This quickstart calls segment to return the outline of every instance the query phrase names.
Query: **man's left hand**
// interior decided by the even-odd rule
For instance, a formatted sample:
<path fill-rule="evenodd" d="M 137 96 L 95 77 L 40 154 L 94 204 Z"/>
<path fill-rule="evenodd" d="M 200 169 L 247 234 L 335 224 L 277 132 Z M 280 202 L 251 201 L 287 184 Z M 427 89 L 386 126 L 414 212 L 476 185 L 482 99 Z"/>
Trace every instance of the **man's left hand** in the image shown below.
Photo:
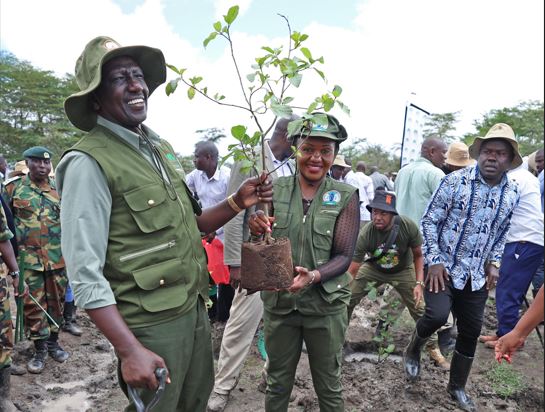
<path fill-rule="evenodd" d="M 234 196 L 235 201 L 241 208 L 245 209 L 259 203 L 268 203 L 272 202 L 272 197 L 273 193 L 271 180 L 264 171 L 259 177 L 250 178 L 245 180 L 239 188 Z"/>
<path fill-rule="evenodd" d="M 487 277 L 486 288 L 488 290 L 490 290 L 496 287 L 497 282 L 499 278 L 499 269 L 494 266 L 490 264 L 488 264 L 485 269 L 485 273 Z"/>
<path fill-rule="evenodd" d="M 12 284 L 12 285 L 14 289 L 14 297 L 16 298 L 20 297 L 25 298 L 29 293 L 29 289 L 28 284 L 25 283 L 24 286 L 23 294 L 21 296 L 19 293 L 19 285 L 20 277 L 18 276 L 13 279 Z"/>

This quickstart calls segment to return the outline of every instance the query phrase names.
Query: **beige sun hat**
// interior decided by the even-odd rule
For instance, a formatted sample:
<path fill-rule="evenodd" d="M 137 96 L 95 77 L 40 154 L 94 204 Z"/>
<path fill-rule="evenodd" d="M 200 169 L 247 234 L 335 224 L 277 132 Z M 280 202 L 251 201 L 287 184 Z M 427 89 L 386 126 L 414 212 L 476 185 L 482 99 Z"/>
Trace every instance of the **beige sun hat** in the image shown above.
<path fill-rule="evenodd" d="M 453 166 L 463 167 L 470 166 L 477 162 L 469 157 L 469 148 L 465 143 L 461 142 L 454 142 L 451 143 L 447 152 L 447 156 L 446 163 Z"/>
<path fill-rule="evenodd" d="M 14 169 L 8 174 L 8 178 L 12 178 L 14 177 L 28 174 L 29 170 L 24 159 L 20 161 L 16 162 Z"/>
<path fill-rule="evenodd" d="M 528 156 L 527 162 L 528 166 L 530 172 L 534 173 L 537 171 L 537 167 L 535 159 L 536 158 L 537 150 L 529 155 Z"/>
<path fill-rule="evenodd" d="M 345 168 L 350 168 L 352 167 L 347 164 L 346 163 L 343 155 L 338 154 L 335 158 L 334 163 L 333 161 L 333 166 L 339 166 Z"/>
<path fill-rule="evenodd" d="M 490 139 L 501 139 L 506 140 L 513 148 L 515 154 L 509 169 L 514 169 L 521 165 L 523 161 L 518 149 L 518 143 L 516 140 L 514 131 L 510 126 L 504 123 L 498 123 L 493 125 L 484 137 L 476 137 L 474 142 L 469 148 L 469 154 L 473 159 L 477 160 L 479 155 L 481 144 L 482 146 L 483 141 Z"/>
<path fill-rule="evenodd" d="M 75 78 L 80 91 L 69 96 L 64 103 L 65 112 L 70 121 L 78 128 L 85 131 L 89 131 L 96 126 L 96 113 L 92 110 L 89 97 L 93 91 L 97 89 L 101 82 L 102 66 L 108 61 L 116 57 L 125 56 L 132 57 L 142 69 L 147 86 L 149 90 L 149 95 L 161 84 L 166 81 L 166 66 L 163 53 L 158 49 L 140 45 L 123 47 L 110 37 L 100 36 L 90 41 L 76 62 L 75 73 Z"/>

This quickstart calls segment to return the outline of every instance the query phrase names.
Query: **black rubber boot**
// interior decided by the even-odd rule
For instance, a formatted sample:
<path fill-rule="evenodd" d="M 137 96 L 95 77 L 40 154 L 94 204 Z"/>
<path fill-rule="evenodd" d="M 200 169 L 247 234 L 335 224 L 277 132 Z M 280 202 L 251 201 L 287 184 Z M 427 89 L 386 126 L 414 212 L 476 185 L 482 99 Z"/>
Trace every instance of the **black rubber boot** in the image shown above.
<path fill-rule="evenodd" d="M 412 336 L 411 340 L 409 344 L 406 348 L 404 352 L 403 359 L 404 369 L 407 377 L 410 381 L 414 381 L 418 378 L 420 371 L 421 350 L 423 346 L 426 342 L 428 338 L 423 338 L 419 337 L 416 330 L 415 330 Z"/>
<path fill-rule="evenodd" d="M 69 353 L 64 350 L 58 343 L 58 333 L 54 332 L 51 332 L 50 336 L 47 341 L 47 347 L 49 355 L 57 362 L 62 363 L 66 361 L 69 357 Z"/>
<path fill-rule="evenodd" d="M 33 358 L 29 361 L 27 365 L 27 369 L 30 373 L 37 374 L 41 373 L 45 366 L 45 363 L 48 356 L 48 345 L 46 340 L 35 340 L 34 343 L 35 348 L 35 352 Z"/>
<path fill-rule="evenodd" d="M 17 411 L 17 409 L 10 399 L 10 366 L 0 369 L 0 412 L 13 412 Z"/>
<path fill-rule="evenodd" d="M 472 365 L 473 361 L 473 357 L 468 357 L 461 354 L 455 350 L 453 353 L 453 357 L 451 361 L 450 378 L 447 388 L 448 392 L 457 403 L 459 408 L 465 411 L 471 412 L 476 411 L 474 403 L 465 392 L 465 388 Z"/>
<path fill-rule="evenodd" d="M 63 311 L 64 323 L 62 327 L 62 330 L 67 332 L 75 336 L 81 336 L 83 331 L 79 327 L 76 322 L 76 307 L 74 302 L 65 302 Z"/>

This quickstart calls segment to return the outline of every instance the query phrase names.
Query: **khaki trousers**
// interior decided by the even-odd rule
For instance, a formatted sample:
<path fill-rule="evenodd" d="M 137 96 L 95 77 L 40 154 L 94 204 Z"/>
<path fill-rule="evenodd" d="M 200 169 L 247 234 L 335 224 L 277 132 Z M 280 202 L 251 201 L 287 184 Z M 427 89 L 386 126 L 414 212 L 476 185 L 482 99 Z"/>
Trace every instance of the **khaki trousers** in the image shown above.
<path fill-rule="evenodd" d="M 230 315 L 226 325 L 222 339 L 218 364 L 218 369 L 215 378 L 214 392 L 221 394 L 228 394 L 237 384 L 239 379 L 240 373 L 263 314 L 263 304 L 259 293 L 255 293 L 251 295 L 247 295 L 246 290 L 240 291 L 236 290 L 232 303 L 230 311 Z"/>
<path fill-rule="evenodd" d="M 374 287 L 377 288 L 385 283 L 391 285 L 398 293 L 401 298 L 402 303 L 406 306 L 415 322 L 423 316 L 425 311 L 425 306 L 423 298 L 417 306 L 413 294 L 413 290 L 416 285 L 415 271 L 413 266 L 396 273 L 391 274 L 380 272 L 374 268 L 369 264 L 364 263 L 360 268 L 355 278 L 351 283 L 352 295 L 348 309 L 349 321 L 355 307 L 369 292 L 368 288 L 370 283 L 374 283 Z M 436 347 L 438 338 L 435 332 L 429 339 L 426 346 L 430 348 Z"/>

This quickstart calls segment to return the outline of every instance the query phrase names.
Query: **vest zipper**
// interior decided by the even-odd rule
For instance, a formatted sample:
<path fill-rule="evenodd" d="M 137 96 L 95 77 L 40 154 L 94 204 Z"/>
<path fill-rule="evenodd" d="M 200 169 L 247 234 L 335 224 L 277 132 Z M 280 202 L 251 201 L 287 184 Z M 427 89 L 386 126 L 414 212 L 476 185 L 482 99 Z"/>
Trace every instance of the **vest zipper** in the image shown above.
<path fill-rule="evenodd" d="M 305 225 L 307 214 L 303 215 L 303 221 L 302 219 L 303 227 L 301 233 L 300 249 L 299 262 L 302 262 L 303 253 L 304 249 L 305 229 Z M 297 298 L 296 296 L 295 307 L 294 305 L 294 310 L 298 310 L 297 305 Z"/>
<path fill-rule="evenodd" d="M 130 260 L 152 253 L 160 251 L 174 247 L 177 241 L 173 240 L 166 243 L 158 245 L 142 250 L 125 255 L 120 257 L 120 262 L 124 262 Z"/>
<path fill-rule="evenodd" d="M 182 210 L 183 215 L 186 216 L 185 209 L 182 202 L 181 201 L 180 197 L 176 192 L 176 198 Z M 194 249 L 192 249 L 193 253 L 193 259 L 197 265 L 199 269 L 199 272 L 202 271 L 202 267 L 200 263 L 196 257 Z M 189 228 L 187 224 L 187 221 L 184 219 L 185 226 L 188 233 L 190 232 Z"/>

